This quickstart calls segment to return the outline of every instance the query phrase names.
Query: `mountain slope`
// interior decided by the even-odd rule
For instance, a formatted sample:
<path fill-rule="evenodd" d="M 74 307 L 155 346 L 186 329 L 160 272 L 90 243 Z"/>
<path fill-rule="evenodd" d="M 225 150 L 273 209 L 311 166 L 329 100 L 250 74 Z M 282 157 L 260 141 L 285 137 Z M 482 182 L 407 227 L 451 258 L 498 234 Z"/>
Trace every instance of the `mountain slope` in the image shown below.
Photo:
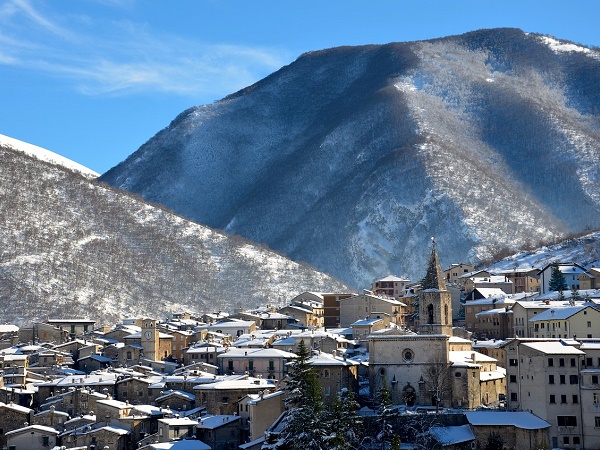
<path fill-rule="evenodd" d="M 599 51 L 513 29 L 496 29 L 428 41 L 332 49 L 308 53 L 263 80 L 212 105 L 188 109 L 122 163 L 102 176 L 102 180 L 164 205 L 193 220 L 264 243 L 296 260 L 303 260 L 360 288 L 388 272 L 415 278 L 422 276 L 428 253 L 425 245 L 434 235 L 444 264 L 485 259 L 504 246 L 515 247 L 600 225 L 600 196 L 595 186 L 600 179 L 600 55 Z"/>
<path fill-rule="evenodd" d="M 58 164 L 51 164 L 28 151 L 31 147 L 11 141 L 11 146 L 0 144 L 0 313 L 6 322 L 24 325 L 51 317 L 88 317 L 107 325 L 126 316 L 147 315 L 163 319 L 173 311 L 187 310 L 200 312 L 285 302 L 295 295 L 306 290 L 323 291 L 348 290 L 343 284 L 303 264 L 295 263 L 268 249 L 188 221 L 130 194 L 98 182 L 72 170 L 72 165 L 52 159 Z"/>

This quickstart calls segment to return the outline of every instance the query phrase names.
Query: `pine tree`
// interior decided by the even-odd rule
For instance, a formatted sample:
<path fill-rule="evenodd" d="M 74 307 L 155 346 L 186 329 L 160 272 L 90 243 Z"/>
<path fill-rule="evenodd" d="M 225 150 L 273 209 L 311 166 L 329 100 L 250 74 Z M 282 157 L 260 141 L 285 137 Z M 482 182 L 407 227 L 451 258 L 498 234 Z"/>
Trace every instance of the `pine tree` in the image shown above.
<path fill-rule="evenodd" d="M 359 405 L 355 398 L 353 393 L 345 389 L 335 398 L 331 411 L 326 416 L 326 421 L 328 425 L 328 434 L 325 442 L 327 450 L 349 450 L 357 448 L 360 444 L 361 436 L 361 422 L 357 413 Z"/>
<path fill-rule="evenodd" d="M 578 290 L 574 285 L 571 290 L 571 301 L 573 302 L 577 302 L 582 300 L 582 298 Z"/>
<path fill-rule="evenodd" d="M 394 418 L 398 416 L 398 411 L 393 406 L 391 398 L 391 393 L 385 384 L 377 393 L 377 398 L 379 403 L 378 416 L 379 432 L 376 439 L 381 443 L 382 448 L 387 448 L 387 446 L 392 444 L 398 440 L 394 438 L 393 424 Z"/>
<path fill-rule="evenodd" d="M 551 277 L 549 283 L 549 291 L 557 291 L 561 292 L 568 288 L 564 275 L 560 269 L 558 261 L 554 261 L 551 265 Z"/>
<path fill-rule="evenodd" d="M 324 405 L 322 399 L 322 395 L 315 370 L 309 363 L 310 353 L 302 339 L 298 346 L 297 357 L 291 366 L 285 386 L 286 396 L 285 403 L 288 408 L 288 412 L 282 425 L 282 430 L 274 443 L 270 438 L 265 446 L 263 445 L 262 449 L 293 450 L 319 450 L 327 448 L 324 443 L 327 434 L 326 421 L 324 417 Z"/>
<path fill-rule="evenodd" d="M 504 441 L 500 434 L 492 431 L 488 437 L 488 441 L 486 447 L 485 445 L 485 450 L 502 450 L 504 447 Z"/>

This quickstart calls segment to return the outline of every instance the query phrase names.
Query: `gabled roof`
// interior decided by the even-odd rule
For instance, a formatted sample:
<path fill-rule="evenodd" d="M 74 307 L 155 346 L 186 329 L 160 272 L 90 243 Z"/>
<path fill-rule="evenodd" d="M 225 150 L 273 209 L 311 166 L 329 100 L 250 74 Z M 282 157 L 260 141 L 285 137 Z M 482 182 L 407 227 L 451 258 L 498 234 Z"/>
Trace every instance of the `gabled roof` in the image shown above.
<path fill-rule="evenodd" d="M 573 316 L 586 309 L 593 309 L 597 311 L 595 307 L 594 309 L 590 304 L 583 304 L 585 305 L 565 306 L 556 308 L 556 307 L 547 309 L 539 314 L 529 319 L 529 322 L 534 322 L 554 320 L 564 320 L 572 317 Z"/>
<path fill-rule="evenodd" d="M 402 278 L 391 275 L 389 275 L 385 277 L 374 281 L 374 283 L 385 281 L 385 282 L 389 281 L 390 282 L 406 282 L 410 281 L 410 280 L 406 278 Z"/>
<path fill-rule="evenodd" d="M 5 431 L 5 436 L 22 434 L 25 433 L 33 433 L 34 430 L 43 433 L 58 435 L 59 433 L 57 430 L 51 427 L 39 425 L 29 425 L 29 426 L 6 432 Z"/>
<path fill-rule="evenodd" d="M 558 262 L 559 270 L 564 273 L 567 272 L 575 273 L 579 273 L 586 272 L 586 269 L 582 266 L 576 263 L 572 262 Z M 551 268 L 554 263 L 549 263 L 551 264 L 548 264 L 543 268 L 539 271 L 540 274 L 545 271 L 549 268 Z M 575 268 L 579 269 L 579 271 L 575 270 Z"/>

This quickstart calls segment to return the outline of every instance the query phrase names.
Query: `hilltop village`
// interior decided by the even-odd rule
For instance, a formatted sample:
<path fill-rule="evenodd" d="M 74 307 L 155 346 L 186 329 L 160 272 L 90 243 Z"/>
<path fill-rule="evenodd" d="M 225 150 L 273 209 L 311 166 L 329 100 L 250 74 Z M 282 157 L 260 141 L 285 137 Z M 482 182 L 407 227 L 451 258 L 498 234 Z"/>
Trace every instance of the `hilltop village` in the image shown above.
<path fill-rule="evenodd" d="M 600 290 L 595 289 L 600 269 L 588 269 L 566 261 L 544 267 L 493 273 L 477 271 L 469 264 L 455 264 L 443 271 L 434 244 L 425 277 L 417 283 L 392 275 L 376 281 L 362 293 L 301 293 L 284 307 L 197 315 L 184 311 L 166 320 L 146 317 L 128 319 L 113 326 L 100 326 L 90 319 L 53 318 L 26 328 L 0 324 L 0 448 L 9 450 L 32 449 L 143 449 L 204 450 L 272 448 L 290 412 L 287 383 L 301 348 L 309 349 L 307 362 L 315 373 L 324 408 L 335 408 L 340 395 L 350 395 L 358 402 L 354 417 L 364 430 L 375 429 L 383 422 L 394 439 L 385 440 L 386 433 L 364 433 L 359 448 L 519 449 L 600 448 Z M 387 408 L 382 408 L 382 392 L 387 392 Z"/>

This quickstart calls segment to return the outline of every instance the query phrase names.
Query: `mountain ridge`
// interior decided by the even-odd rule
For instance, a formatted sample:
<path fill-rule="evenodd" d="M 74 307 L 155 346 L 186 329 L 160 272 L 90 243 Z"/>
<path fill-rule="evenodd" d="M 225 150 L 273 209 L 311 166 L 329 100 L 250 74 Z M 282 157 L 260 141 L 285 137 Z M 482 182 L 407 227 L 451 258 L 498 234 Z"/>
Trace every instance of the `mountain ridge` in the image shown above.
<path fill-rule="evenodd" d="M 192 220 L 264 243 L 294 259 L 302 260 L 355 286 L 364 286 L 383 274 L 392 273 L 418 280 L 426 265 L 427 251 L 422 244 L 434 235 L 444 264 L 483 261 L 505 246 L 515 249 L 542 240 L 552 240 L 571 232 L 599 226 L 600 198 L 594 186 L 600 179 L 600 96 L 594 87 L 600 84 L 600 52 L 555 38 L 514 29 L 491 29 L 431 40 L 328 49 L 302 54 L 297 60 L 256 83 L 210 105 L 188 109 L 123 162 L 103 175 L 100 179 L 167 206 Z"/>

